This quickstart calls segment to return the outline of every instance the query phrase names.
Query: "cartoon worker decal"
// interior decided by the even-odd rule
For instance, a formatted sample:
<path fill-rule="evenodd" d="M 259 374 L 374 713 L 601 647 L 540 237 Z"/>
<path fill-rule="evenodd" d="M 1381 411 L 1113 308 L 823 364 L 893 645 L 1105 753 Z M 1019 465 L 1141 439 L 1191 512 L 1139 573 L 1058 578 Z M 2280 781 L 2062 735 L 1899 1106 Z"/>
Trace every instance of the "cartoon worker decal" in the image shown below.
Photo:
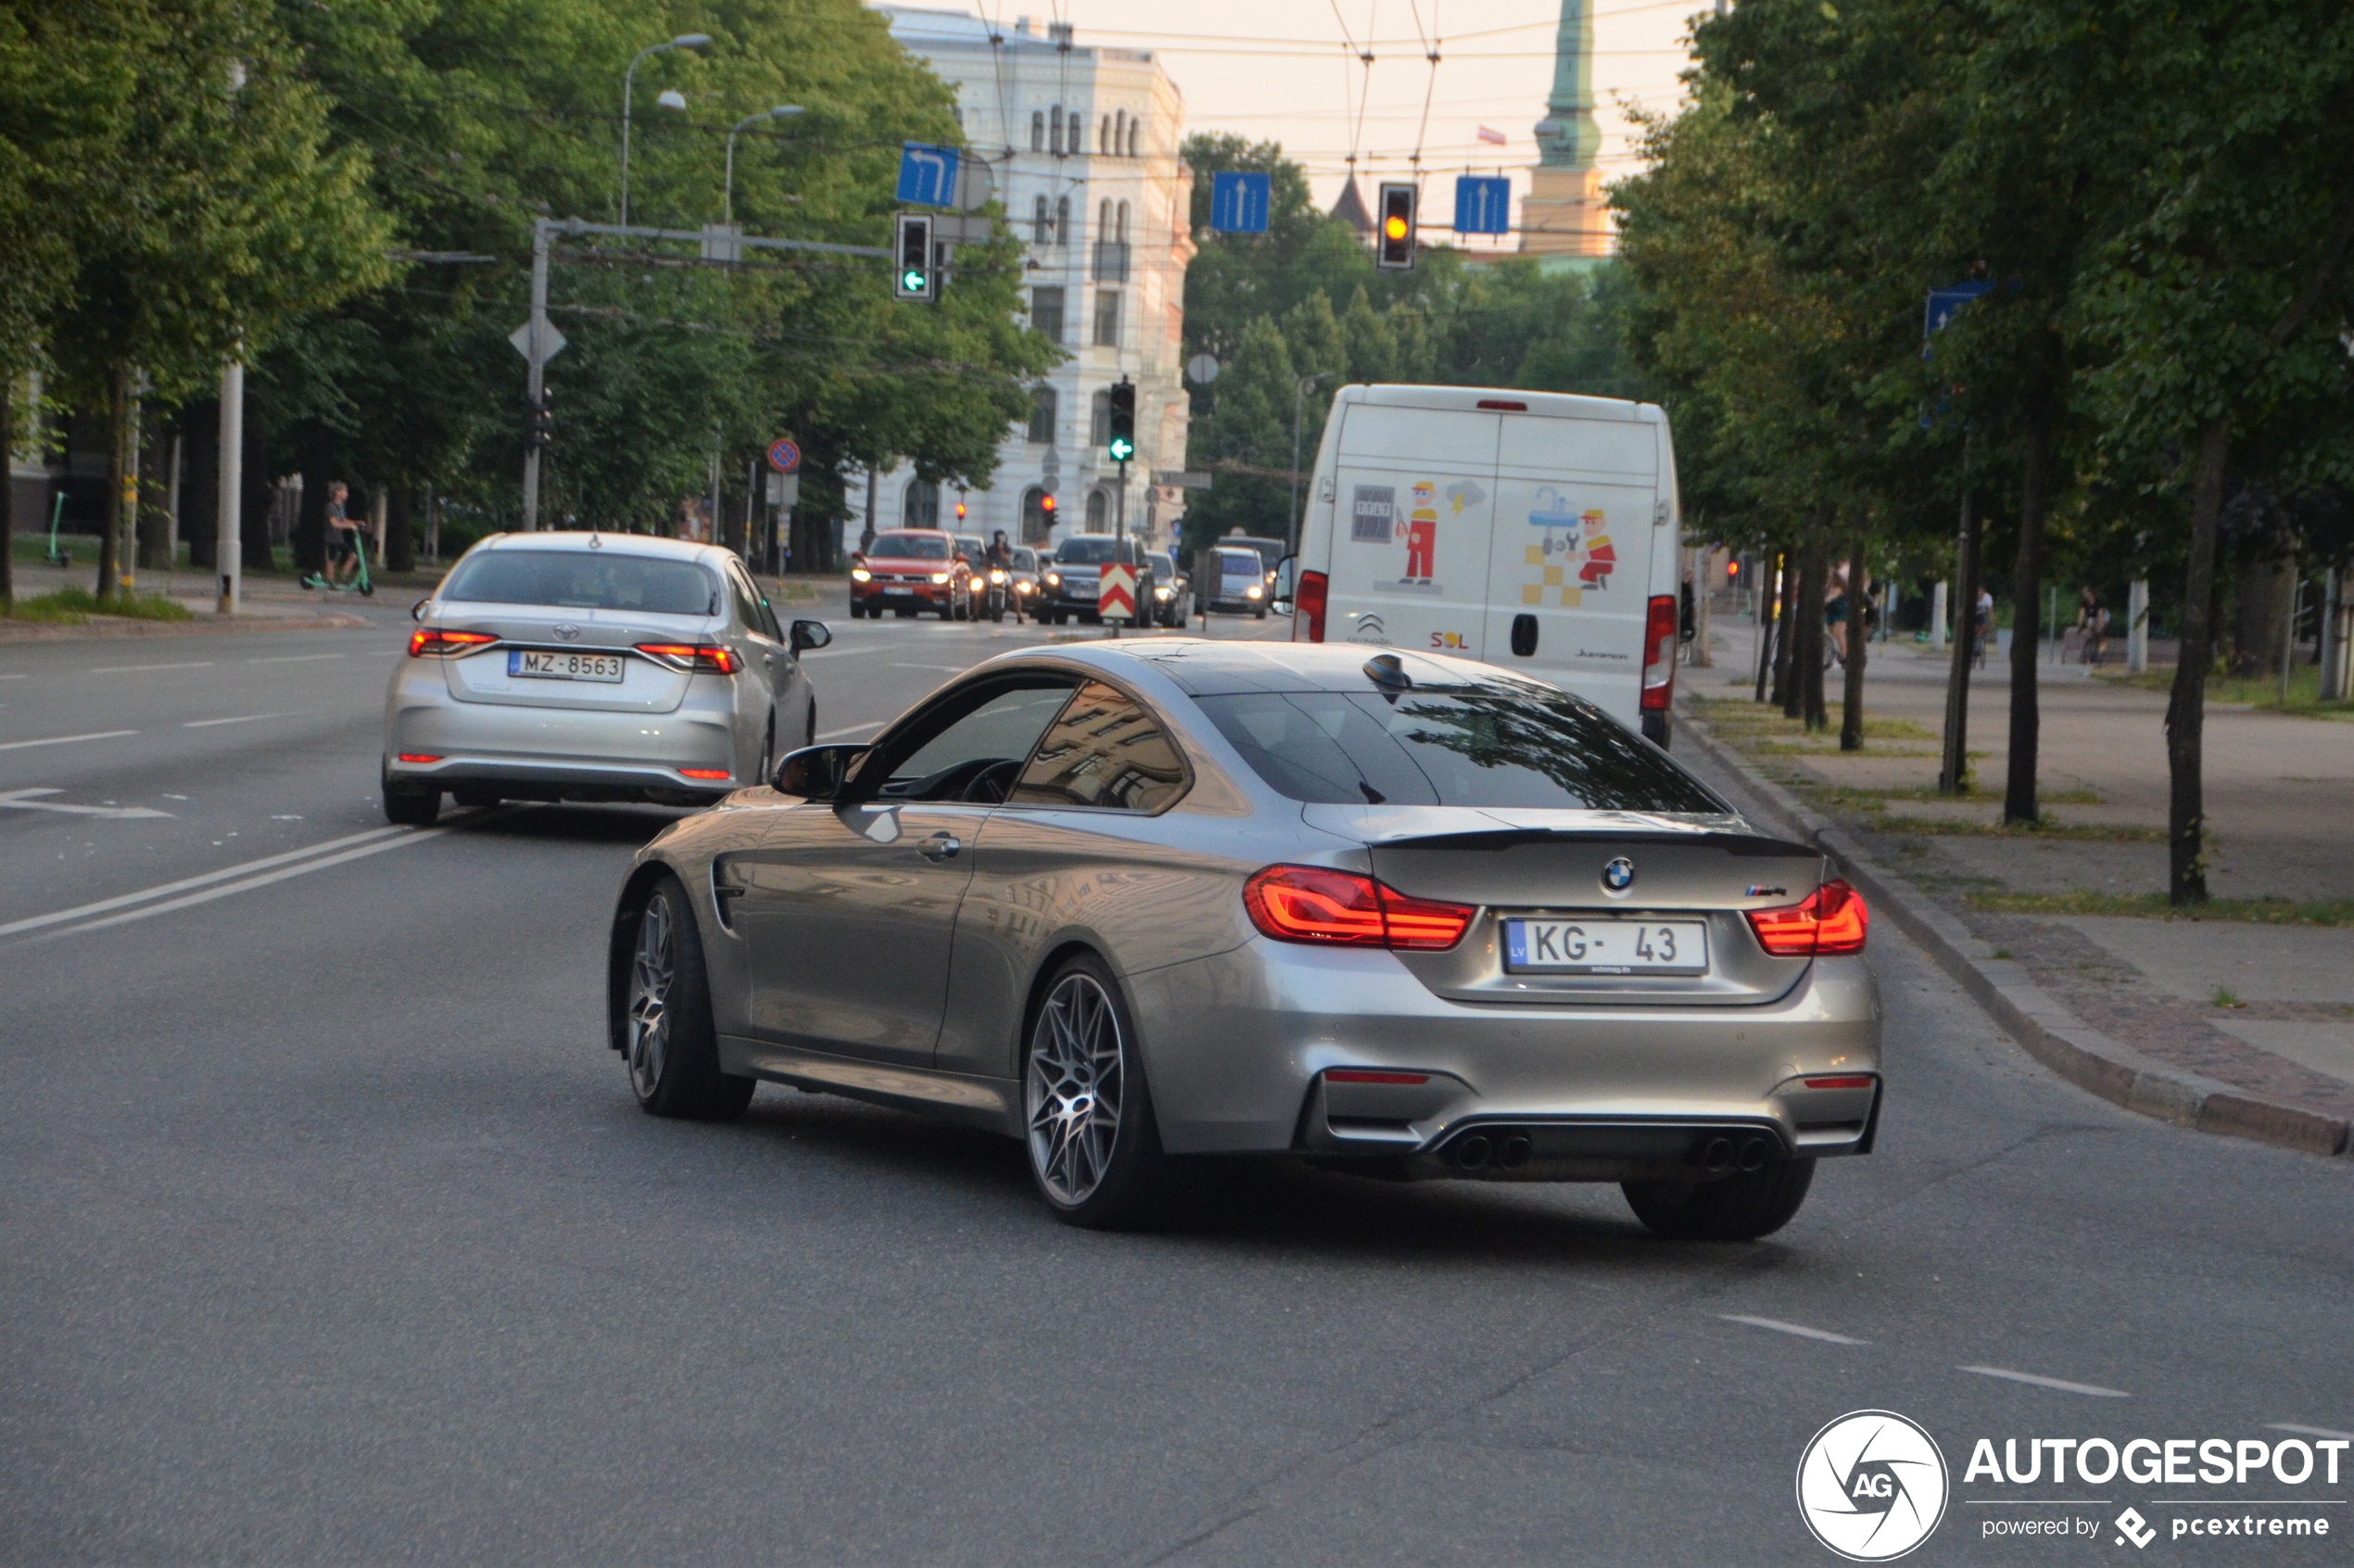
<path fill-rule="evenodd" d="M 1542 542 L 1525 547 L 1525 563 L 1537 572 L 1522 585 L 1522 602 L 1532 606 L 1553 601 L 1565 608 L 1578 607 L 1587 589 L 1604 589 L 1615 564 L 1615 550 L 1604 529 L 1604 513 L 1600 510 L 1573 511 L 1568 497 L 1550 486 L 1538 488 L 1527 523 L 1543 531 Z"/>
<path fill-rule="evenodd" d="M 1403 581 L 1429 584 L 1434 577 L 1436 543 L 1438 516 L 1436 505 L 1436 494 L 1435 482 L 1424 481 L 1415 483 L 1412 489 L 1412 508 L 1409 519 L 1407 562 Z"/>

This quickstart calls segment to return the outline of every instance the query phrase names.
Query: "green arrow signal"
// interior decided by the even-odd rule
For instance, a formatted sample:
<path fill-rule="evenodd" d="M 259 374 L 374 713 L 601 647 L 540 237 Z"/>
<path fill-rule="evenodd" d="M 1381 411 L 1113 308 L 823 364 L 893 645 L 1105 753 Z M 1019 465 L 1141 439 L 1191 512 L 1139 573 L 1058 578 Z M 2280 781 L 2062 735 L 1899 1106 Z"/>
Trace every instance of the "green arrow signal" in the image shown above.
<path fill-rule="evenodd" d="M 1132 459 L 1135 449 L 1133 441 L 1124 436 L 1115 436 L 1108 444 L 1108 454 L 1115 462 L 1126 462 Z"/>
<path fill-rule="evenodd" d="M 920 292 L 925 288 L 927 280 L 926 273 L 919 270 L 911 269 L 903 273 L 902 287 L 908 292 Z"/>

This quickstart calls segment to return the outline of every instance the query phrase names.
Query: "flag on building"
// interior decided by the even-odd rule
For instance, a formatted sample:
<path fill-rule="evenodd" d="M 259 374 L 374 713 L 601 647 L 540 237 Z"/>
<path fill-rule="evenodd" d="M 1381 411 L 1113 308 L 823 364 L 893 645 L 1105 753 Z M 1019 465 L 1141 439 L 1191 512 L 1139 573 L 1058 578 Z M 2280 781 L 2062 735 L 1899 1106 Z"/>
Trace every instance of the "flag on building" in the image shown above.
<path fill-rule="evenodd" d="M 1477 128 L 1476 135 L 1478 142 L 1499 145 L 1507 145 L 1508 139 L 1504 133 L 1483 125 Z"/>

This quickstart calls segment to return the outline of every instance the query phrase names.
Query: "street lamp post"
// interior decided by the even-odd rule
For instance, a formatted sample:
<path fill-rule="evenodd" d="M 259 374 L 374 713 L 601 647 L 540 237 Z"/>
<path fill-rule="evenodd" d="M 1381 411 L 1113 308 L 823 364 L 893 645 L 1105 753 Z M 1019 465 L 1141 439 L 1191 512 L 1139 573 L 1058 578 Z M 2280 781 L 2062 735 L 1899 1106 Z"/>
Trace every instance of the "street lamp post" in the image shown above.
<path fill-rule="evenodd" d="M 712 44 L 711 36 L 702 33 L 686 33 L 639 51 L 633 58 L 625 73 L 625 98 L 622 126 L 620 221 L 625 228 L 628 223 L 628 181 L 632 96 L 635 70 L 639 63 L 654 54 L 678 48 L 702 48 Z M 668 101 L 670 95 L 664 95 L 664 102 Z"/>
<path fill-rule="evenodd" d="M 1316 387 L 1323 378 L 1322 373 L 1300 378 L 1296 388 L 1295 410 L 1295 437 L 1292 468 L 1292 493 L 1291 522 L 1287 544 L 1296 550 L 1298 542 L 1300 516 L 1300 480 L 1299 468 L 1303 426 L 1305 396 Z"/>
<path fill-rule="evenodd" d="M 744 129 L 761 120 L 781 119 L 798 115 L 805 111 L 801 106 L 788 104 L 745 117 L 731 129 L 727 141 L 723 224 L 732 225 L 732 179 L 733 155 L 737 135 Z"/>

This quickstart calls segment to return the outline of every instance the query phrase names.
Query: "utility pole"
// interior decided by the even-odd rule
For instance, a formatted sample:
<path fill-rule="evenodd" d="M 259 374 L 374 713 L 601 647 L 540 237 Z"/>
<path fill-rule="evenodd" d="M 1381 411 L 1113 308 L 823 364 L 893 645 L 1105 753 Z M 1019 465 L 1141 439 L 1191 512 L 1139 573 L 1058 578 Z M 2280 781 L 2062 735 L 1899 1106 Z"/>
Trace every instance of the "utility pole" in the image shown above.
<path fill-rule="evenodd" d="M 543 218 L 535 220 L 529 317 L 522 333 L 527 341 L 523 346 L 528 365 L 527 401 L 535 414 L 544 404 L 546 362 L 561 345 L 551 347 L 553 330 L 547 318 L 551 221 Z M 538 529 L 541 453 L 538 445 L 527 438 L 523 476 L 522 532 Z"/>
<path fill-rule="evenodd" d="M 215 613 L 226 616 L 241 613 L 242 552 L 241 524 L 244 370 L 238 350 L 234 349 L 222 367 L 219 398 L 218 503 L 215 556 L 220 583 Z"/>
<path fill-rule="evenodd" d="M 1321 382 L 1322 375 L 1301 377 L 1296 388 L 1295 408 L 1295 436 L 1292 467 L 1291 513 L 1286 543 L 1289 549 L 1297 550 L 1300 533 L 1301 484 L 1300 468 L 1304 414 L 1304 397 Z"/>

